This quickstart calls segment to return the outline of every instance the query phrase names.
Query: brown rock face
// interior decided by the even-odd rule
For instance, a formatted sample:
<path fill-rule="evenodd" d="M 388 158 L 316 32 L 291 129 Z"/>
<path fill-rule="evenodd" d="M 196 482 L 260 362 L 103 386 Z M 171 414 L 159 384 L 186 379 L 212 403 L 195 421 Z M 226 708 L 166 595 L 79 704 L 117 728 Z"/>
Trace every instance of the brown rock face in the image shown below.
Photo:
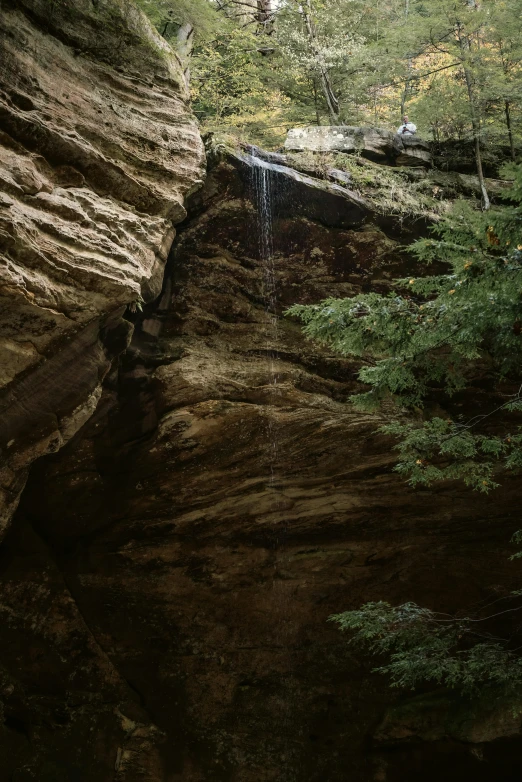
<path fill-rule="evenodd" d="M 201 182 L 203 157 L 201 140 L 188 110 L 186 86 L 178 59 L 132 4 L 113 0 L 79 0 L 49 3 L 45 0 L 2 2 L 0 25 L 0 383 L 1 445 L 5 466 L 0 475 L 4 526 L 17 496 L 25 465 L 41 453 L 59 448 L 93 410 L 112 356 L 126 345 L 128 327 L 120 319 L 126 305 L 141 296 L 147 301 L 159 293 L 166 259 L 174 234 L 173 225 L 185 217 L 184 196 Z"/>
<path fill-rule="evenodd" d="M 512 781 L 520 778 L 520 741 L 516 717 L 482 716 L 479 730 L 467 727 L 466 702 L 459 702 L 459 726 L 449 720 L 447 705 L 398 708 L 410 696 L 392 692 L 327 620 L 329 615 L 373 599 L 412 600 L 445 611 L 502 596 L 517 585 L 518 569 L 504 545 L 518 525 L 516 480 L 486 500 L 456 486 L 413 492 L 392 471 L 391 444 L 375 433 L 379 418 L 355 412 L 344 402 L 357 387 L 354 364 L 304 341 L 298 325 L 281 316 L 287 304 L 350 294 L 370 286 L 385 289 L 391 277 L 412 267 L 400 244 L 417 228 L 368 215 L 325 225 L 309 202 L 293 212 L 285 198 L 285 180 L 230 159 L 215 166 L 174 248 L 160 301 L 146 308 L 117 373 L 109 376 L 94 416 L 61 452 L 36 464 L 13 527 L 0 550 L 2 664 L 0 690 L 6 720 L 1 740 L 6 774 L 17 780 L 192 782 L 317 782 Z"/>

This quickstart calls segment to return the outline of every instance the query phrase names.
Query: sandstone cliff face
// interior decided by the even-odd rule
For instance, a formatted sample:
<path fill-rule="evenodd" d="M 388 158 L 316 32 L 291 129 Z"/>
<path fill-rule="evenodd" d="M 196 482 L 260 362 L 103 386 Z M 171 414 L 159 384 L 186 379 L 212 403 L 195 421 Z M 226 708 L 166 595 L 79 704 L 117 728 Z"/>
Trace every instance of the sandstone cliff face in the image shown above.
<path fill-rule="evenodd" d="M 201 183 L 203 156 L 201 140 L 189 112 L 187 90 L 179 60 L 131 3 L 113 0 L 3 1 L 0 17 L 0 394 L 2 468 L 0 479 L 1 528 L 7 523 L 25 476 L 25 468 L 37 455 L 58 449 L 92 412 L 100 395 L 100 384 L 114 356 L 127 344 L 130 326 L 120 318 L 127 304 L 142 297 L 148 301 L 159 293 L 166 259 L 174 234 L 173 225 L 185 217 L 184 196 Z"/>
<path fill-rule="evenodd" d="M 304 341 L 298 325 L 281 316 L 287 304 L 348 295 L 371 286 L 385 291 L 391 278 L 414 267 L 401 246 L 425 224 L 378 215 L 350 191 L 327 187 L 332 206 L 327 221 L 316 195 L 325 185 L 279 171 L 270 174 L 239 154 L 215 160 L 205 189 L 192 199 L 191 212 L 171 254 L 161 297 L 140 316 L 131 346 L 107 380 L 94 416 L 61 452 L 36 464 L 13 526 L 0 551 L 3 666 L 0 681 L 5 724 L 0 736 L 8 770 L 15 780 L 147 780 L 151 782 L 370 782 L 512 780 L 520 778 L 519 721 L 513 711 L 502 719 L 494 709 L 470 716 L 469 703 L 450 721 L 446 700 L 416 706 L 371 673 L 372 663 L 355 654 L 327 617 L 371 599 L 414 600 L 443 611 L 500 597 L 517 584 L 517 568 L 501 545 L 517 527 L 515 480 L 487 500 L 456 486 L 413 492 L 392 472 L 391 444 L 375 433 L 380 418 L 355 412 L 344 401 L 357 388 L 356 365 Z"/>

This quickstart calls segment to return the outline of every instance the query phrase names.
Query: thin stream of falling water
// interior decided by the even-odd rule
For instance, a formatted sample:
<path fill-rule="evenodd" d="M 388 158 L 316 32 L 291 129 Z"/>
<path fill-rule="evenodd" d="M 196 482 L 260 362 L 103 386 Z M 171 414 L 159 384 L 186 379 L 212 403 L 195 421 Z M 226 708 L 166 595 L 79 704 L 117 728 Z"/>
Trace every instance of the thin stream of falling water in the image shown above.
<path fill-rule="evenodd" d="M 279 331 L 277 311 L 277 278 L 274 258 L 273 237 L 273 181 L 270 165 L 252 155 L 253 165 L 252 169 L 255 201 L 257 209 L 257 221 L 259 253 L 262 264 L 263 276 L 263 296 L 266 318 L 265 329 L 266 352 L 268 364 L 268 381 L 270 388 L 270 400 L 273 405 L 278 391 L 278 377 L 277 370 Z M 271 452 L 269 460 L 269 487 L 271 491 L 275 489 L 277 463 L 278 459 L 278 442 L 277 433 L 273 416 L 268 414 L 268 436 Z"/>
<path fill-rule="evenodd" d="M 278 290 L 273 238 L 273 221 L 276 198 L 282 195 L 277 189 L 280 185 L 269 164 L 255 156 L 255 151 L 252 155 L 252 180 L 257 218 L 258 249 L 262 267 L 262 290 L 265 313 L 265 337 L 269 393 L 267 403 L 267 431 L 269 464 L 268 489 L 271 499 L 270 514 L 275 521 L 271 532 L 274 561 L 270 609 L 273 617 L 272 642 L 281 649 L 280 666 L 281 684 L 272 708 L 279 716 L 274 722 L 282 733 L 274 741 L 274 750 L 280 753 L 281 770 L 287 782 L 297 782 L 297 759 L 292 757 L 293 750 L 285 739 L 290 731 L 293 720 L 292 683 L 289 674 L 291 667 L 291 622 L 288 613 L 288 581 L 281 578 L 282 553 L 286 536 L 286 523 L 283 518 L 284 508 L 281 499 L 281 463 L 280 442 L 277 419 L 278 400 L 281 390 L 279 383 L 278 365 L 279 355 Z"/>

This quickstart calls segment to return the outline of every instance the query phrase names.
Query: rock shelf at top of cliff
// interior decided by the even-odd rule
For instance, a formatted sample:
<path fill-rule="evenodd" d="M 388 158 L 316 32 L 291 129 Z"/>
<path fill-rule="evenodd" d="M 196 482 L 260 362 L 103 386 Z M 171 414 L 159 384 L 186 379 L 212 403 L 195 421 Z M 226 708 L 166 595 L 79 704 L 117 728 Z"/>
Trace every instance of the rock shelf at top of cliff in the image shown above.
<path fill-rule="evenodd" d="M 338 152 L 359 153 L 371 160 L 385 164 L 431 167 L 433 161 L 429 142 L 417 136 L 404 137 L 385 129 L 377 127 L 334 126 L 313 126 L 304 128 L 289 129 L 285 143 L 285 150 L 296 152 L 307 150 L 315 152 Z"/>

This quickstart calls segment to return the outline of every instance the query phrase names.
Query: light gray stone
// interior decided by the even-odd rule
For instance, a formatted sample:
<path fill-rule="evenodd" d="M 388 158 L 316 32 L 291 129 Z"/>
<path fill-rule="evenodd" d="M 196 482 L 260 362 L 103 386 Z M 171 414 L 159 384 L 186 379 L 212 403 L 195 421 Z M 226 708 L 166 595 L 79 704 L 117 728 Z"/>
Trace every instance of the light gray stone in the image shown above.
<path fill-rule="evenodd" d="M 390 165 L 431 166 L 431 154 L 429 144 L 417 136 L 404 138 L 386 129 L 375 127 L 337 126 L 313 126 L 304 128 L 289 129 L 285 143 L 285 150 L 289 152 L 339 152 L 351 154 L 356 153 L 370 160 Z"/>

